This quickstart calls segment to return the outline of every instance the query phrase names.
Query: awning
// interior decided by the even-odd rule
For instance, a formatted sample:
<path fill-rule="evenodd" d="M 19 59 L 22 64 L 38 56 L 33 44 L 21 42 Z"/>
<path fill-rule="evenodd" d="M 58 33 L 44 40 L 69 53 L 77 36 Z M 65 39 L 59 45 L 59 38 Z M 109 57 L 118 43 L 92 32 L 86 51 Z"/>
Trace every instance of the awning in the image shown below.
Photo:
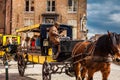
<path fill-rule="evenodd" d="M 22 32 L 31 31 L 36 32 L 34 31 L 38 32 L 39 30 L 39 28 L 40 24 L 35 24 L 37 25 L 26 26 L 28 27 L 23 27 L 19 29 L 16 30 L 16 32 Z"/>

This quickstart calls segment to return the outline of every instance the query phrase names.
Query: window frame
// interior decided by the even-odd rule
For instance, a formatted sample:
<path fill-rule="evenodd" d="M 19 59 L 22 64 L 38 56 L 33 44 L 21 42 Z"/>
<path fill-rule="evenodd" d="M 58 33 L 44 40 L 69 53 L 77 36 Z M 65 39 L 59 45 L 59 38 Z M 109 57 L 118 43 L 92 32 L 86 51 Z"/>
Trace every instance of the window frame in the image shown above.
<path fill-rule="evenodd" d="M 35 10 L 35 0 L 29 0 L 25 0 L 25 12 L 34 12 Z M 28 5 L 27 6 L 27 1 L 28 1 Z M 27 9 L 28 7 L 28 11 Z M 33 11 L 32 9 L 33 7 Z M 33 2 L 33 3 L 32 4 L 32 2 Z"/>
<path fill-rule="evenodd" d="M 51 13 L 55 13 L 56 9 L 56 1 L 54 0 L 47 0 L 46 5 L 46 12 Z M 54 1 L 54 6 L 53 4 Z M 49 5 L 48 3 L 49 1 Z M 49 9 L 49 10 L 48 11 L 48 9 Z"/>
<path fill-rule="evenodd" d="M 70 4 L 69 0 L 68 1 L 68 13 L 77 13 L 78 5 L 78 4 L 77 0 L 72 0 L 72 3 L 70 5 L 69 2 Z M 71 8 L 71 9 L 70 10 L 70 8 Z M 74 9 L 75 9 L 75 10 L 74 11 Z"/>
<path fill-rule="evenodd" d="M 24 18 L 24 27 L 28 26 L 33 25 L 34 25 L 35 21 L 34 18 L 26 18 L 28 17 Z M 32 25 L 31 23 L 31 21 L 33 21 Z M 30 23 L 27 23 L 28 22 Z"/>

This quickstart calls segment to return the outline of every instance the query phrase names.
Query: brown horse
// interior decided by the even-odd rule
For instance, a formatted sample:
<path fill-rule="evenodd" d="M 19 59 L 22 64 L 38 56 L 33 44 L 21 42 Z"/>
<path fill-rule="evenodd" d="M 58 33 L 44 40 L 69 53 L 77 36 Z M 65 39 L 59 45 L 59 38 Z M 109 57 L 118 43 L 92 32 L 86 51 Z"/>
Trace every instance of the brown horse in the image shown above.
<path fill-rule="evenodd" d="M 86 75 L 87 72 L 88 78 L 87 76 L 87 80 L 93 80 L 93 76 L 95 72 L 100 71 L 101 71 L 103 79 L 101 80 L 108 80 L 108 77 L 110 73 L 110 65 L 112 60 L 115 54 L 118 57 L 120 57 L 120 36 L 118 34 L 114 33 L 109 33 L 108 31 L 108 34 L 106 34 L 100 37 L 97 41 L 93 42 L 88 41 L 80 42 L 75 45 L 73 49 L 72 56 L 74 57 L 75 55 L 74 61 L 74 65 L 76 80 L 84 80 L 84 79 Z M 76 56 L 77 55 L 79 56 Z"/>

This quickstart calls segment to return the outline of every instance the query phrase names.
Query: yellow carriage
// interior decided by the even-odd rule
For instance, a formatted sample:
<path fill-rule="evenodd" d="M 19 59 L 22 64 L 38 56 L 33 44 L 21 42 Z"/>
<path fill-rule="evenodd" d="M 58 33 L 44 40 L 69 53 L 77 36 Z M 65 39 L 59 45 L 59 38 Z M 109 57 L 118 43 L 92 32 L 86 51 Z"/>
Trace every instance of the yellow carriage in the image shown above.
<path fill-rule="evenodd" d="M 6 61 L 10 61 L 12 59 L 16 60 L 16 56 L 17 50 L 18 45 L 20 45 L 20 36 L 12 35 L 5 35 L 1 34 L 0 37 L 0 57 L 2 58 L 3 62 L 4 65 L 6 62 Z"/>
<path fill-rule="evenodd" d="M 9 39 L 11 45 L 12 44 L 14 43 L 14 42 L 18 44 L 16 45 L 20 45 L 20 36 L 12 35 L 6 35 L 0 34 L 0 47 L 1 45 L 0 53 L 0 57 L 3 57 L 5 53 L 5 52 L 2 47 L 7 45 Z M 8 51 L 8 48 L 5 49 Z M 15 41 L 13 41 L 14 38 Z"/>

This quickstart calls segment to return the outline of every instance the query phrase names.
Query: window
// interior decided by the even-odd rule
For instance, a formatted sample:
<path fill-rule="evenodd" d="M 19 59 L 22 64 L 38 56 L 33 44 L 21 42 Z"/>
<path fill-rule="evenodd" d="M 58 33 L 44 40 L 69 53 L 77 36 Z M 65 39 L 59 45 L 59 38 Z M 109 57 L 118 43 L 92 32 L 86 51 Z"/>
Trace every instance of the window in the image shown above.
<path fill-rule="evenodd" d="M 68 11 L 71 12 L 76 12 L 77 10 L 77 0 L 68 0 Z"/>
<path fill-rule="evenodd" d="M 34 19 L 32 18 L 25 18 L 24 21 L 24 26 L 27 26 L 34 25 Z"/>
<path fill-rule="evenodd" d="M 47 12 L 55 12 L 55 0 L 48 0 L 47 3 Z"/>
<path fill-rule="evenodd" d="M 54 23 L 55 22 L 55 18 L 54 17 L 52 18 L 47 18 L 46 16 L 45 21 L 45 23 Z"/>
<path fill-rule="evenodd" d="M 26 0 L 25 3 L 25 11 L 29 12 L 33 12 L 34 10 L 34 0 Z"/>

